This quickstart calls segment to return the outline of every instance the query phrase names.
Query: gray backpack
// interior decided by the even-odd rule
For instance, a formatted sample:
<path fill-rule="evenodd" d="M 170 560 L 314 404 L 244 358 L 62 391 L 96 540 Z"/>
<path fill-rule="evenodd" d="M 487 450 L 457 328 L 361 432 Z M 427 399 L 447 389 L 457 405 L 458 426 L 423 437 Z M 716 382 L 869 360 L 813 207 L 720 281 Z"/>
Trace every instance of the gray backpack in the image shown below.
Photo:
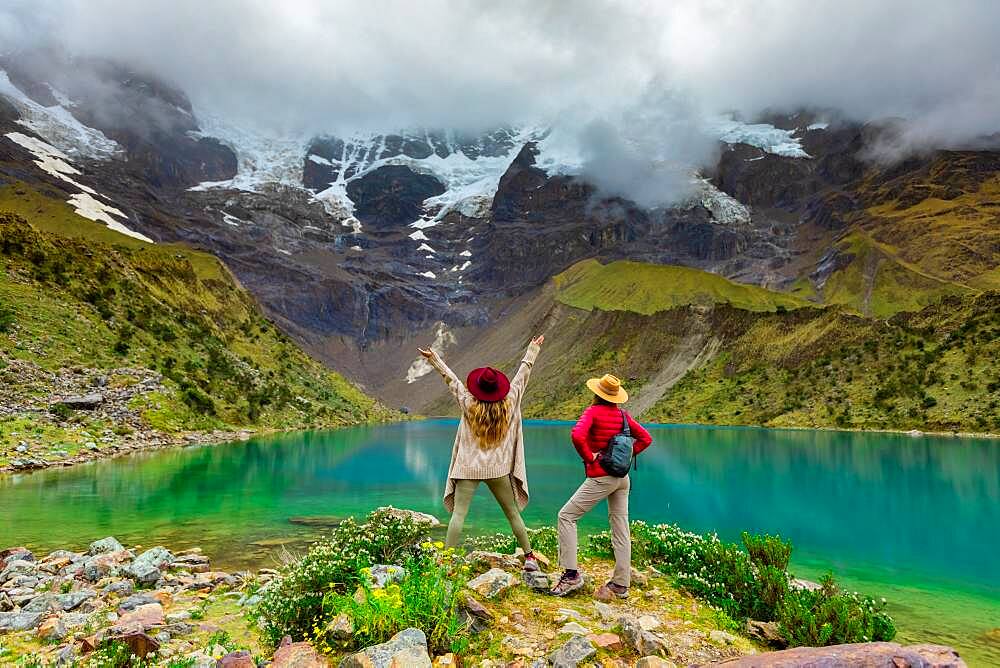
<path fill-rule="evenodd" d="M 623 409 L 619 408 L 623 421 L 622 431 L 611 438 L 605 449 L 601 451 L 598 460 L 605 472 L 612 477 L 624 478 L 635 465 L 635 456 L 633 450 L 635 440 L 631 435 L 627 417 Z"/>

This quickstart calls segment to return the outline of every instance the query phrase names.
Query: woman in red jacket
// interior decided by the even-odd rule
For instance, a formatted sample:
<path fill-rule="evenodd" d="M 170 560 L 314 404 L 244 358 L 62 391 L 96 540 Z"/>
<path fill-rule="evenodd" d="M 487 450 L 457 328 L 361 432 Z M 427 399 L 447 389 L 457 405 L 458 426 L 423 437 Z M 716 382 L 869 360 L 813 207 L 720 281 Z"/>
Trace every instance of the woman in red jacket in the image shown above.
<path fill-rule="evenodd" d="M 564 571 L 559 581 L 550 592 L 555 595 L 564 596 L 583 587 L 583 578 L 578 569 L 577 554 L 577 521 L 603 499 L 607 499 L 615 566 L 613 578 L 595 593 L 596 598 L 627 598 L 630 584 L 631 564 L 631 540 L 629 527 L 628 504 L 630 481 L 628 476 L 621 478 L 608 475 L 599 463 L 599 455 L 613 437 L 623 431 L 625 419 L 634 438 L 633 453 L 637 455 L 653 443 L 650 434 L 619 406 L 628 400 L 628 395 L 617 377 L 609 374 L 602 377 L 589 379 L 585 385 L 595 394 L 593 402 L 580 417 L 571 434 L 573 445 L 584 461 L 586 480 L 558 513 L 559 563 Z"/>

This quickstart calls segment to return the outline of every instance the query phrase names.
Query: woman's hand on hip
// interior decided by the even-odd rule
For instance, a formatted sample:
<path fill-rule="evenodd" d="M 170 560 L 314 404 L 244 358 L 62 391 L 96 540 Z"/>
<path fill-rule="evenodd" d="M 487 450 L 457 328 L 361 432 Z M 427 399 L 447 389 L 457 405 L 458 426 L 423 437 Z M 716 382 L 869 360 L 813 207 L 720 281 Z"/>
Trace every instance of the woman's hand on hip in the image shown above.
<path fill-rule="evenodd" d="M 534 345 L 541 346 L 543 343 L 545 338 L 544 335 L 540 335 L 536 337 L 531 341 Z"/>

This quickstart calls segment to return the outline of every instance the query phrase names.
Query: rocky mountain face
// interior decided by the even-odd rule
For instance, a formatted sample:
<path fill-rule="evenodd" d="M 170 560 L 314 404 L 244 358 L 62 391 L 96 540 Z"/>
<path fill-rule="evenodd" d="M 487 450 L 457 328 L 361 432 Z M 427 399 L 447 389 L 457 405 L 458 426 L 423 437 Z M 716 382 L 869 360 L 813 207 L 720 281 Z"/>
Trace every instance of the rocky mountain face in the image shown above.
<path fill-rule="evenodd" d="M 900 309 L 917 309 L 942 295 L 975 293 L 1000 287 L 1000 227 L 995 206 L 1000 152 L 943 151 L 884 166 L 867 158 L 871 147 L 894 128 L 890 123 L 863 126 L 817 112 L 762 118 L 757 124 L 727 121 L 718 164 L 699 177 L 697 196 L 673 208 L 646 209 L 619 197 L 606 197 L 549 155 L 544 128 L 500 128 L 471 137 L 447 131 L 275 138 L 198 113 L 182 91 L 154 77 L 108 62 L 34 53 L 5 58 L 0 68 L 0 209 L 22 183 L 72 205 L 79 214 L 157 243 L 182 242 L 219 256 L 272 317 L 323 360 L 380 390 L 407 378 L 413 341 L 474 333 L 537 294 L 552 277 L 586 258 L 680 265 L 715 273 L 732 280 L 785 291 L 818 304 L 839 304 L 865 315 L 890 315 Z"/>

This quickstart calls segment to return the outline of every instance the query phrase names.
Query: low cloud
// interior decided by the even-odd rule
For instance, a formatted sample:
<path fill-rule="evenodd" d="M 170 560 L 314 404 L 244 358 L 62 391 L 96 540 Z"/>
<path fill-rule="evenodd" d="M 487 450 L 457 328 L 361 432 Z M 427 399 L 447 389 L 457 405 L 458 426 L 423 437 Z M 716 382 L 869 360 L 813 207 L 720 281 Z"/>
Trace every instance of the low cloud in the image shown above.
<path fill-rule="evenodd" d="M 583 0 L 577 2 L 514 0 L 505 3 L 383 0 L 334 4 L 321 0 L 145 0 L 8 0 L 0 10 L 0 42 L 11 49 L 56 44 L 74 53 L 113 58 L 161 75 L 186 90 L 199 110 L 277 132 L 331 132 L 423 126 L 476 130 L 505 122 L 552 125 L 579 150 L 585 173 L 607 189 L 649 203 L 683 195 L 683 171 L 712 158 L 712 141 L 698 132 L 696 118 L 731 110 L 750 117 L 766 109 L 835 108 L 852 120 L 905 119 L 897 140 L 879 153 L 880 160 L 939 146 L 974 145 L 1000 130 L 1000 44 L 994 29 L 1000 22 L 1000 4 L 987 0 L 959 0 L 948 2 L 839 0 L 733 2 L 681 0 L 672 3 Z"/>

